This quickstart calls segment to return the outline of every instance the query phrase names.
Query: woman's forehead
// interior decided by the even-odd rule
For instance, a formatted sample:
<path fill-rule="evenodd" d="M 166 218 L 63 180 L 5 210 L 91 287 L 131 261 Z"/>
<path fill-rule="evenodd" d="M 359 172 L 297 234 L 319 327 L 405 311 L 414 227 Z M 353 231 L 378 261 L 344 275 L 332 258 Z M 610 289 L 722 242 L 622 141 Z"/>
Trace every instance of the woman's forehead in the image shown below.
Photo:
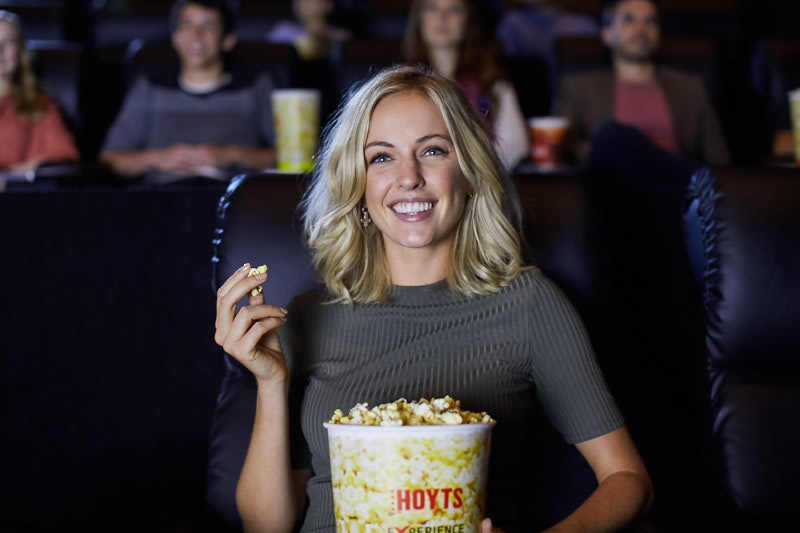
<path fill-rule="evenodd" d="M 437 105 L 426 95 L 417 91 L 406 91 L 386 96 L 377 103 L 370 118 L 367 141 L 383 140 L 391 143 L 393 138 L 399 142 L 404 142 L 432 134 L 446 135 L 449 139 L 450 134 L 445 120 Z"/>

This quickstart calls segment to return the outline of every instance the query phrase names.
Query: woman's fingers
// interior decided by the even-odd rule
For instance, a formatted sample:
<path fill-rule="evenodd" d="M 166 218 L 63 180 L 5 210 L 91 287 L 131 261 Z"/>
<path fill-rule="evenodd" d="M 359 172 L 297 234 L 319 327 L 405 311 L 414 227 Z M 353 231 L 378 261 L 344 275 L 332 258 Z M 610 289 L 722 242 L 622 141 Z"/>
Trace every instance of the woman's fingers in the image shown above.
<path fill-rule="evenodd" d="M 218 337 L 225 337 L 235 317 L 236 309 L 236 303 L 255 288 L 265 282 L 267 278 L 267 274 L 259 274 L 249 277 L 245 275 L 239 278 L 218 300 L 216 325 L 217 333 L 214 339 L 219 343 Z"/>
<path fill-rule="evenodd" d="M 240 280 L 246 277 L 249 272 L 250 267 L 250 263 L 245 263 L 230 276 L 220 287 L 217 292 L 217 301 L 219 302 L 228 292 L 233 285 Z"/>
<path fill-rule="evenodd" d="M 241 279 L 243 279 L 249 271 L 250 265 L 249 263 L 245 263 L 230 276 L 225 281 L 219 288 L 217 291 L 216 306 L 217 315 L 219 315 L 220 307 L 223 298 L 234 284 Z"/>
<path fill-rule="evenodd" d="M 246 355 L 251 360 L 255 359 L 258 353 L 255 347 L 266 334 L 283 324 L 287 319 L 284 317 L 272 317 L 257 321 L 253 324 L 244 336 L 239 342 L 239 352 Z M 274 346 L 269 346 L 269 348 L 275 350 L 279 349 L 279 343 Z"/>
<path fill-rule="evenodd" d="M 270 305 L 263 304 L 261 305 L 242 307 L 237 314 L 227 334 L 226 343 L 229 341 L 236 342 L 240 339 L 245 336 L 253 323 L 268 318 L 284 319 L 286 315 L 286 311 L 279 307 Z"/>
<path fill-rule="evenodd" d="M 264 304 L 264 295 L 262 291 L 254 296 L 253 297 L 252 292 L 249 294 L 248 301 L 249 305 L 252 306 Z"/>

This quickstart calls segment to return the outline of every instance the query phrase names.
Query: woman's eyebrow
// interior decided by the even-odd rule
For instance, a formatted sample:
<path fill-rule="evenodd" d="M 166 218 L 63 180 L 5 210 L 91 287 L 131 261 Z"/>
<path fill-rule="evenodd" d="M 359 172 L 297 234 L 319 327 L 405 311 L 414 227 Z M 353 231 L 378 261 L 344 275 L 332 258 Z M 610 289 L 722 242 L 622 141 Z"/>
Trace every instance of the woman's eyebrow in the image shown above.
<path fill-rule="evenodd" d="M 395 148 L 393 147 L 395 146 L 390 143 L 383 141 L 374 141 L 365 145 L 364 148 L 365 150 L 373 146 L 381 146 L 389 148 Z"/>
<path fill-rule="evenodd" d="M 415 144 L 423 143 L 431 139 L 435 138 L 439 138 L 444 140 L 452 144 L 451 139 L 446 134 L 433 133 L 421 137 L 416 140 Z M 373 146 L 380 146 L 390 148 L 394 148 L 395 146 L 389 142 L 383 141 L 372 141 L 374 142 L 367 143 L 364 148 L 365 150 Z"/>
<path fill-rule="evenodd" d="M 422 143 L 434 138 L 440 138 L 446 141 L 452 145 L 452 142 L 448 135 L 441 134 L 435 133 L 433 134 L 426 135 L 417 139 L 416 142 L 417 144 Z"/>

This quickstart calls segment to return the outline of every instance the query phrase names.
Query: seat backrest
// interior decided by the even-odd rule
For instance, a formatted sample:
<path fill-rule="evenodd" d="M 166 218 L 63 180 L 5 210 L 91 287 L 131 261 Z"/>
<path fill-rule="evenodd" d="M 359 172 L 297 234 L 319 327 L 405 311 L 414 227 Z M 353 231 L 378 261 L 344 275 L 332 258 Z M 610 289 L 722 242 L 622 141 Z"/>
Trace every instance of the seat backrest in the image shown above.
<path fill-rule="evenodd" d="M 354 83 L 369 77 L 383 68 L 403 61 L 402 40 L 399 38 L 379 38 L 377 39 L 352 39 L 343 43 L 340 55 L 336 65 L 338 78 L 337 83 L 340 93 L 344 94 Z"/>
<path fill-rule="evenodd" d="M 31 53 L 37 75 L 45 91 L 60 105 L 68 124 L 75 131 L 81 129 L 83 123 L 80 106 L 79 90 L 81 77 L 83 48 L 79 45 L 63 41 L 52 41 L 28 40 L 27 46 Z"/>
<path fill-rule="evenodd" d="M 266 302 L 286 306 L 293 297 L 317 286 L 308 251 L 305 247 L 297 207 L 303 192 L 302 175 L 269 173 L 259 175 L 242 175 L 234 178 L 219 202 L 217 209 L 217 222 L 213 237 L 212 278 L 211 286 L 214 291 L 238 268 L 247 261 L 253 266 L 268 264 L 268 280 L 263 287 Z M 211 435 L 206 501 L 210 509 L 234 531 L 241 528 L 235 500 L 236 487 L 249 441 L 255 407 L 255 383 L 251 374 L 230 356 L 224 355 L 225 374 L 218 398 Z"/>
<path fill-rule="evenodd" d="M 678 37 L 668 37 L 662 39 L 659 49 L 657 59 L 660 64 L 670 67 L 687 71 L 705 78 L 707 83 L 712 79 L 716 69 L 717 53 L 715 44 L 711 40 L 698 38 Z M 559 75 L 607 67 L 611 66 L 611 59 L 609 50 L 600 37 L 562 37 L 556 40 Z"/>
<path fill-rule="evenodd" d="M 296 59 L 292 45 L 266 42 L 262 40 L 241 40 L 226 57 L 227 66 L 236 73 L 255 74 L 268 71 L 277 87 L 287 87 L 290 82 L 290 72 Z M 137 75 L 143 74 L 162 79 L 176 79 L 179 69 L 179 58 L 170 41 L 166 39 L 154 40 L 135 39 L 128 45 L 125 56 L 125 78 L 127 87 L 133 82 Z"/>
<path fill-rule="evenodd" d="M 214 253 L 212 260 L 212 287 L 215 291 L 238 267 L 247 262 L 254 266 L 265 264 L 269 266 L 268 281 L 264 286 L 265 301 L 285 306 L 293 296 L 300 294 L 316 285 L 313 268 L 302 235 L 302 228 L 297 209 L 303 190 L 302 175 L 274 173 L 266 173 L 258 175 L 241 175 L 232 180 L 225 194 L 221 197 L 217 210 L 217 225 L 213 239 Z"/>
<path fill-rule="evenodd" d="M 766 41 L 765 45 L 767 58 L 772 68 L 775 69 L 775 73 L 781 81 L 785 90 L 792 90 L 800 87 L 800 39 L 773 39 Z M 782 97 L 786 98 L 785 93 Z"/>
<path fill-rule="evenodd" d="M 23 32 L 26 39 L 56 40 L 64 39 L 65 18 L 67 9 L 65 3 L 60 1 L 45 0 L 36 2 L 0 2 L 0 9 L 11 11 L 19 16 Z"/>
<path fill-rule="evenodd" d="M 800 444 L 800 426 L 796 423 L 800 405 L 800 275 L 800 171 L 793 169 L 767 168 L 701 170 L 693 176 L 689 190 L 692 202 L 685 218 L 685 229 L 689 251 L 697 280 L 702 288 L 706 323 L 706 346 L 710 384 L 711 423 L 718 478 L 730 503 L 743 513 L 760 515 L 795 512 L 800 492 L 800 460 L 795 452 Z"/>

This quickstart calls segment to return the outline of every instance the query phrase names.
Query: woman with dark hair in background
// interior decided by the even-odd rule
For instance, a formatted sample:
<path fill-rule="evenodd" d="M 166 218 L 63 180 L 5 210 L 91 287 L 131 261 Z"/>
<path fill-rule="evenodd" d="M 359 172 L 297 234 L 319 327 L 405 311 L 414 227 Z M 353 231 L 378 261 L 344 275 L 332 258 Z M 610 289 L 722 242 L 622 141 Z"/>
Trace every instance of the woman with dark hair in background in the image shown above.
<path fill-rule="evenodd" d="M 487 38 L 477 18 L 474 0 L 413 0 L 404 39 L 405 60 L 410 64 L 423 64 L 432 67 L 438 74 L 454 80 L 460 85 L 473 105 L 479 112 L 493 137 L 495 146 L 505 168 L 511 170 L 530 153 L 528 130 L 513 86 L 507 79 L 497 61 L 494 42 Z"/>
<path fill-rule="evenodd" d="M 61 117 L 57 104 L 39 88 L 26 50 L 18 16 L 12 13 L 0 10 L 0 171 L 18 174 L 32 173 L 41 163 L 51 161 L 75 161 L 79 159 L 79 154 L 74 142 Z"/>

